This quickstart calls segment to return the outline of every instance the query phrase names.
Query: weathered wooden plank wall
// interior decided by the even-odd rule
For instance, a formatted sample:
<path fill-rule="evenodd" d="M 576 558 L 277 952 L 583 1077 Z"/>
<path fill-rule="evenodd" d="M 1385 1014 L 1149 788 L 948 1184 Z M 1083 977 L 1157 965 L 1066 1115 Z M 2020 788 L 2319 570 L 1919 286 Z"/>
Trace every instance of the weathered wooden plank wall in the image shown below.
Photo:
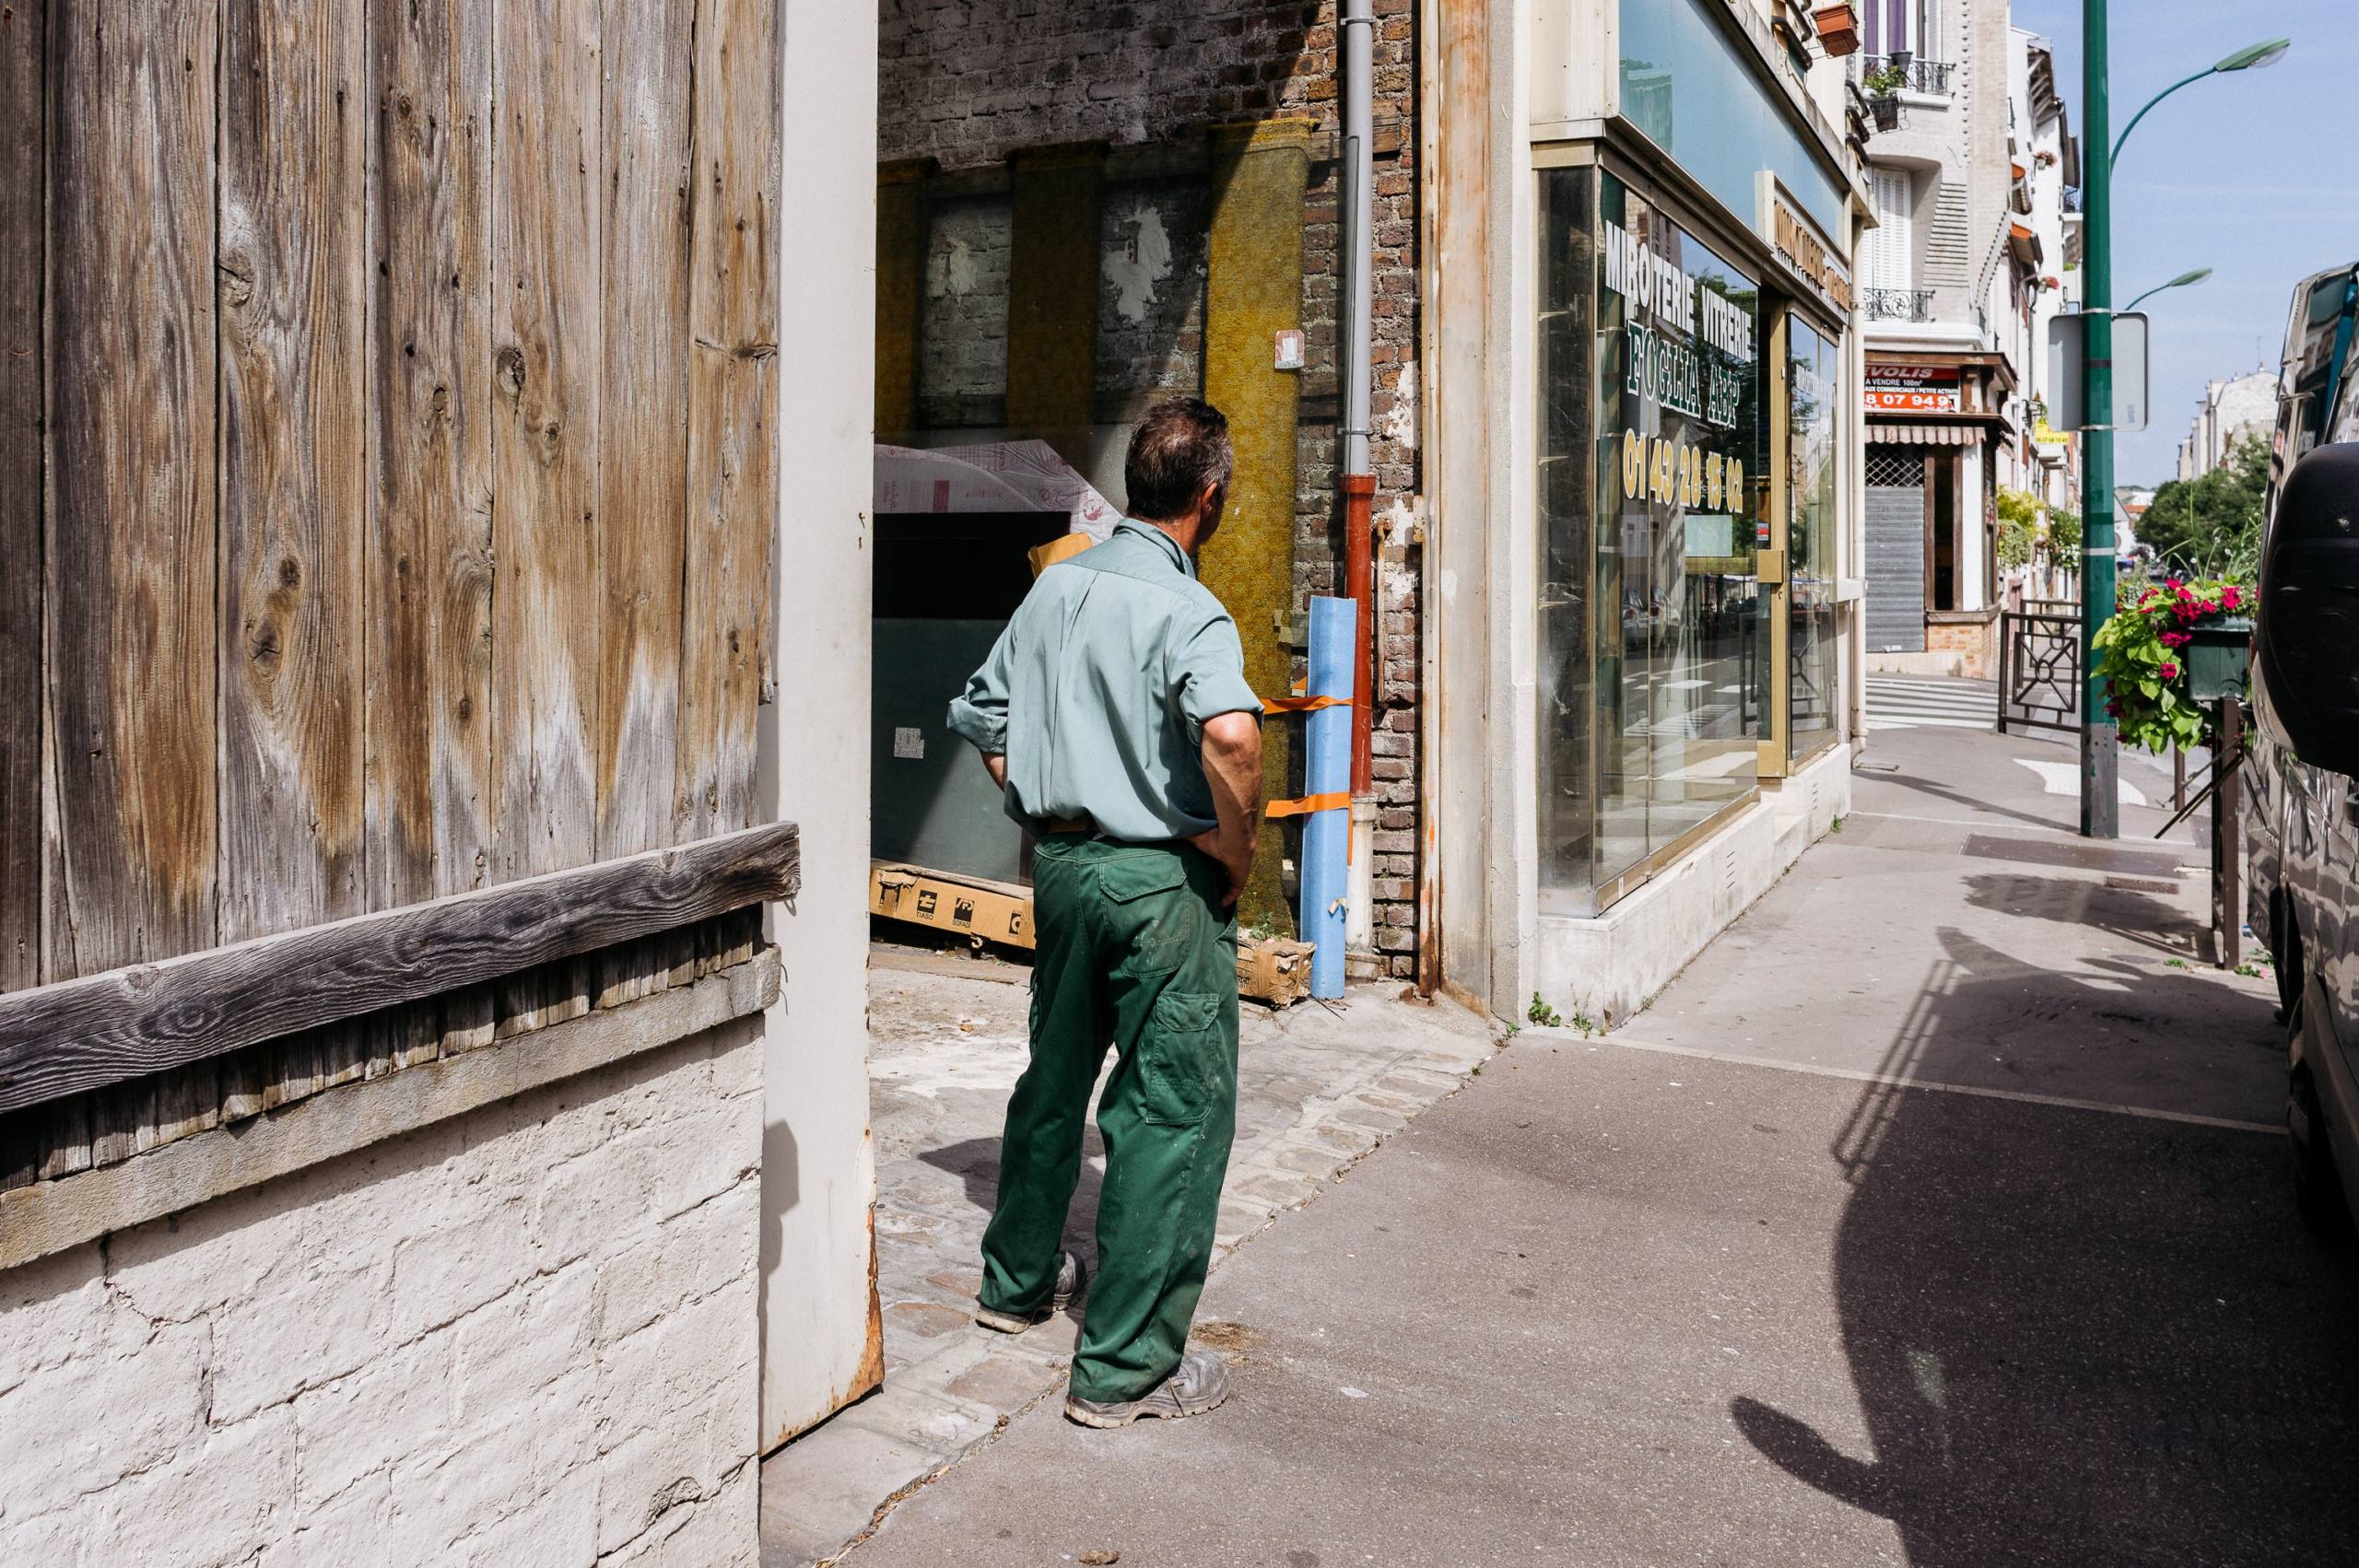
<path fill-rule="evenodd" d="M 629 285 L 604 290 L 603 415 L 598 509 L 609 559 L 638 568 L 610 575 L 598 697 L 599 852 L 605 857 L 631 853 L 668 842 L 673 827 L 678 732 L 682 594 L 687 463 L 690 74 L 678 68 L 692 56 L 695 19 L 693 0 L 607 0 L 604 122 L 609 161 L 601 216 L 608 275 Z"/>
<path fill-rule="evenodd" d="M 47 389 L 44 683 L 51 725 L 43 977 L 88 972 L 205 947 L 217 941 L 217 827 L 215 219 L 216 31 L 214 8 L 170 0 L 55 0 L 49 25 Z"/>
<path fill-rule="evenodd" d="M 483 886 L 491 875 L 488 816 L 492 573 L 490 204 L 493 147 L 490 0 L 420 0 L 372 7 L 375 255 L 370 414 L 376 462 L 368 555 L 367 903 L 375 909 Z"/>
<path fill-rule="evenodd" d="M 43 392 L 41 308 L 44 277 L 45 53 L 46 0 L 7 0 L 0 6 L 0 991 L 36 984 L 40 974 L 41 865 L 42 492 L 41 450 Z"/>
<path fill-rule="evenodd" d="M 367 41 L 361 7 L 293 0 L 243 0 L 222 7 L 217 181 L 220 357 L 219 542 L 219 942 L 237 942 L 344 917 L 362 908 L 362 636 L 369 450 L 366 421 L 369 289 L 365 193 L 368 182 Z"/>
<path fill-rule="evenodd" d="M 702 837 L 754 821 L 756 708 L 764 696 L 776 370 L 775 0 L 0 0 L 0 689 L 39 696 L 0 706 L 0 991 L 50 982 Z M 313 1089 L 331 1068 L 294 1049 L 221 1091 L 231 1105 Z M 617 1000 L 595 975 L 498 1005 L 530 1026 Z M 427 1044 L 387 1039 L 389 1059 Z"/>
<path fill-rule="evenodd" d="M 703 0 L 697 34 L 694 229 L 690 294 L 688 507 L 680 795 L 694 837 L 748 825 L 754 814 L 757 707 L 767 696 L 772 498 L 772 436 L 777 403 L 777 245 L 778 135 L 769 85 L 774 65 L 774 0 Z M 802 671 L 797 679 L 828 679 L 827 672 Z"/>

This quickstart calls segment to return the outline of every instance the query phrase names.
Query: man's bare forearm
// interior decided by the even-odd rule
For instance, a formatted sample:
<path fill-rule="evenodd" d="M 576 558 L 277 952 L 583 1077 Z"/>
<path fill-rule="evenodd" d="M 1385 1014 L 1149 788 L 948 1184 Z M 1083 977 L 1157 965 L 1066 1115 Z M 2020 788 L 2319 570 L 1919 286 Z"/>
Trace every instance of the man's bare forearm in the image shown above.
<path fill-rule="evenodd" d="M 1229 902 L 1234 902 L 1249 873 L 1262 819 L 1263 794 L 1262 731 L 1257 716 L 1235 713 L 1216 717 L 1205 724 L 1201 755 L 1219 825 L 1193 841 L 1224 866 L 1230 877 Z"/>
<path fill-rule="evenodd" d="M 995 785 L 1004 790 L 1006 781 L 1006 759 L 1003 754 L 983 752 L 978 754 Z"/>

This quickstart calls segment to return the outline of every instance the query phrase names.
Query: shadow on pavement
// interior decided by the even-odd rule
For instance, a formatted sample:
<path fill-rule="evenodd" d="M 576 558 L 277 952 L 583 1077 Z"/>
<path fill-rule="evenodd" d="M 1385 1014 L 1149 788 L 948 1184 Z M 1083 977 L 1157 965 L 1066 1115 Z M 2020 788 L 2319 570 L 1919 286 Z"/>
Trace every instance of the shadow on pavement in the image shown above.
<path fill-rule="evenodd" d="M 1848 1455 L 1803 1422 L 1748 1396 L 1731 1400 L 1731 1417 L 1753 1445 L 1798 1481 L 1895 1525 L 1909 1562 L 1931 1568 L 2016 1563 L 2271 1563 L 2359 1562 L 2359 1263 L 2312 1240 L 2298 1223 L 2283 1176 L 2286 1144 L 2269 1133 L 1877 1084 L 1864 1091 L 1831 1151 L 1853 1188 L 1837 1235 L 1833 1270 L 1845 1352 L 1872 1445 L 1872 1457 Z M 2024 967 L 1949 930 L 1949 953 L 1888 1055 L 1885 1074 L 1901 1080 L 1970 1081 L 1989 1043 L 1979 1018 L 2013 1004 L 2025 990 Z M 2118 994 L 2090 975 L 2083 1009 Z M 2055 973 L 2043 990 L 2077 983 Z"/>
<path fill-rule="evenodd" d="M 919 1152 L 920 1160 L 960 1177 L 968 1201 L 987 1214 L 993 1209 L 997 1191 L 1002 1138 L 975 1138 Z M 1067 1212 L 1063 1244 L 1086 1261 L 1094 1260 L 1097 1209 L 1103 1179 L 1103 1147 L 1094 1125 L 1086 1134 L 1074 1195 Z"/>
<path fill-rule="evenodd" d="M 2202 950 L 2211 929 L 2165 899 L 2130 889 L 2080 878 L 2010 872 L 1971 874 L 1964 880 L 1969 905 L 1999 914 L 2050 920 L 2083 929 L 2095 928 L 2119 938 L 2185 958 Z"/>

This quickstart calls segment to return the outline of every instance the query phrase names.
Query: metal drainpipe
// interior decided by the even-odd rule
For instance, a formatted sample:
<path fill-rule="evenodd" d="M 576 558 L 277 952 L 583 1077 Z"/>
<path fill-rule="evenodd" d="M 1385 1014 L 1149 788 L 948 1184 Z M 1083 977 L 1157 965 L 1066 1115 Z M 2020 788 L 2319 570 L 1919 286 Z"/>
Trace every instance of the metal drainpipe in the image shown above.
<path fill-rule="evenodd" d="M 1365 952 L 1373 949 L 1372 839 L 1376 815 L 1372 777 L 1372 735 L 1376 691 L 1372 530 L 1373 481 L 1370 460 L 1373 205 L 1373 59 L 1376 25 L 1372 0 L 1341 0 L 1343 139 L 1340 181 L 1344 207 L 1342 360 L 1341 486 L 1344 502 L 1344 569 L 1348 594 L 1356 603 L 1356 708 L 1352 750 L 1348 947 Z"/>

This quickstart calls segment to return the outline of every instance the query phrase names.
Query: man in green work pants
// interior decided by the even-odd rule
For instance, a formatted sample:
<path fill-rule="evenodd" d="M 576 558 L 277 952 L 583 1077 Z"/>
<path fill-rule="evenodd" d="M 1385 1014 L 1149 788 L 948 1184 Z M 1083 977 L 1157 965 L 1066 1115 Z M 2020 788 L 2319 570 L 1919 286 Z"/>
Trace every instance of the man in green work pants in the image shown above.
<path fill-rule="evenodd" d="M 1083 1294 L 1082 1265 L 1059 1246 L 1079 1170 L 1087 1104 L 1109 1043 L 1119 1055 L 1097 1109 L 1108 1163 L 1097 1211 L 1097 1273 L 1073 1367 L 1066 1415 L 1091 1427 L 1202 1413 L 1226 1398 L 1226 1370 L 1216 1356 L 1184 1347 L 1208 1264 L 1235 1118 L 1238 1037 L 1234 905 L 1250 866 L 1262 810 L 1261 704 L 1244 679 L 1241 649 L 1232 619 L 1195 576 L 1194 556 L 1218 528 L 1233 462 L 1226 417 L 1203 402 L 1173 399 L 1152 409 L 1132 440 L 1125 469 L 1131 515 L 1106 542 L 1047 568 L 950 714 L 950 727 L 978 746 L 1013 815 L 1039 837 L 1034 860 L 1035 941 L 1030 1062 L 1009 1102 L 995 1210 L 985 1234 L 978 1323 L 1017 1333 Z"/>

